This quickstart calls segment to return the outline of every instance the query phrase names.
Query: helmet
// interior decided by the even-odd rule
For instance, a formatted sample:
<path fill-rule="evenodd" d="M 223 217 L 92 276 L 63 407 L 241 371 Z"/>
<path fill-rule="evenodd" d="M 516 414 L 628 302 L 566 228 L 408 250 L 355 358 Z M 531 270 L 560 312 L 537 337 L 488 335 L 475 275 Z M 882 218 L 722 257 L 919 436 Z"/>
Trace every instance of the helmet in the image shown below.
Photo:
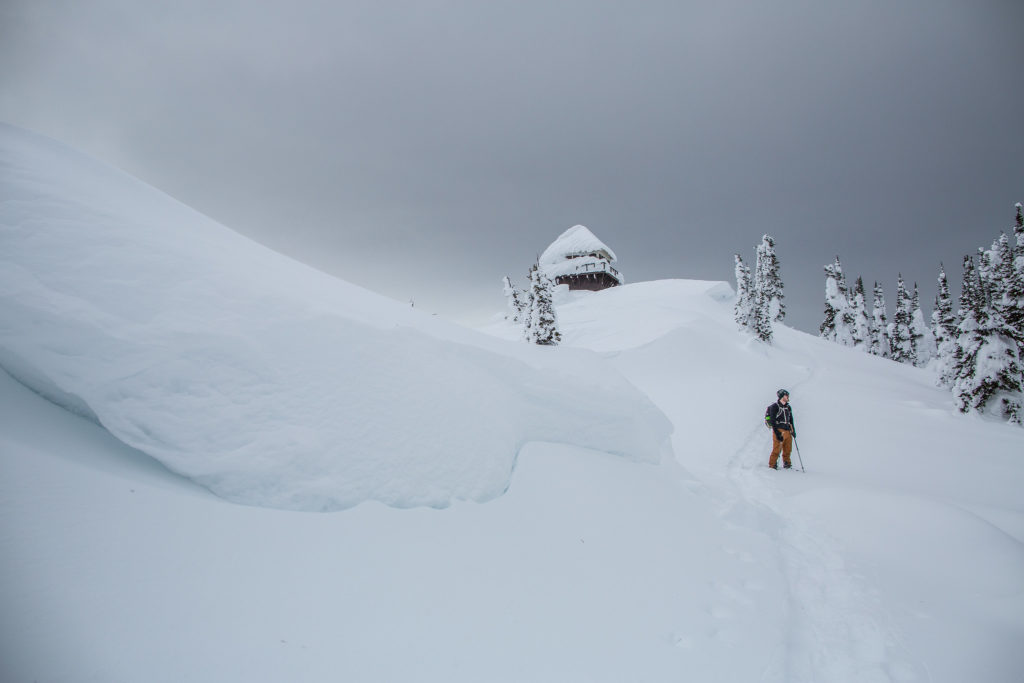
<path fill-rule="evenodd" d="M 777 393 L 777 396 L 780 401 L 783 396 L 789 396 L 789 394 L 788 390 L 784 389 L 779 389 Z"/>

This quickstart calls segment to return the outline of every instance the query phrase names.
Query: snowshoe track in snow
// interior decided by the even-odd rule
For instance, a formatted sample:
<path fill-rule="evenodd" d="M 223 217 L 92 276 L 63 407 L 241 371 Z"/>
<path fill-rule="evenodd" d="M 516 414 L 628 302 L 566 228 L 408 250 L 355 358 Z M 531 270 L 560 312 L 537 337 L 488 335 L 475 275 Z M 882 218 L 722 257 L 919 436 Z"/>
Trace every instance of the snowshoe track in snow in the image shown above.
<path fill-rule="evenodd" d="M 737 500 L 752 506 L 758 516 L 757 527 L 770 536 L 778 550 L 790 608 L 780 629 L 777 656 L 765 664 L 760 681 L 777 682 L 855 681 L 873 683 L 902 683 L 929 679 L 922 666 L 911 664 L 897 636 L 877 620 L 876 615 L 884 612 L 880 603 L 846 565 L 835 543 L 803 517 L 787 509 L 785 494 L 779 488 L 784 470 L 773 471 L 766 467 L 770 446 L 766 441 L 763 426 L 758 425 L 728 461 L 728 479 L 738 495 Z M 812 381 L 815 373 L 809 368 L 808 376 L 793 386 L 795 390 Z"/>

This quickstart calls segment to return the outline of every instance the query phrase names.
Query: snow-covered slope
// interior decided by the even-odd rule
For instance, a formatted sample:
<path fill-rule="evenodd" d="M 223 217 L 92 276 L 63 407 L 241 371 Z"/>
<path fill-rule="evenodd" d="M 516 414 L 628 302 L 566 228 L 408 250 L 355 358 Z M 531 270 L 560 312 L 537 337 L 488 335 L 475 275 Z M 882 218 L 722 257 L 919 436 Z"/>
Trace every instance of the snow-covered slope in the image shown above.
<path fill-rule="evenodd" d="M 781 327 L 770 349 L 735 331 L 726 284 L 676 280 L 636 284 L 597 292 L 560 292 L 557 307 L 566 345 L 542 351 L 447 326 L 225 236 L 212 241 L 186 230 L 152 256 L 123 218 L 190 216 L 162 228 L 203 220 L 148 188 L 122 192 L 124 177 L 102 167 L 77 166 L 57 185 L 50 162 L 41 168 L 37 139 L 6 131 L 2 150 L 5 236 L 0 248 L 0 343 L 6 364 L 35 389 L 115 427 L 110 431 L 59 408 L 0 373 L 0 679 L 99 681 L 681 681 L 1015 681 L 1024 678 L 1019 646 L 1024 636 L 1024 430 L 956 413 L 925 371 L 903 367 Z M 484 489 L 478 479 L 502 462 L 492 486 L 512 485 L 484 505 L 457 500 L 445 509 L 399 509 L 371 502 L 327 516 L 229 504 L 135 450 L 115 422 L 118 413 L 151 419 L 160 433 L 190 463 L 205 460 L 192 430 L 260 436 L 264 424 L 279 425 L 313 454 L 341 430 L 384 454 L 359 460 L 357 491 L 374 489 L 365 483 L 400 476 L 402 505 L 437 484 L 437 501 Z M 791 390 L 806 473 L 769 471 L 762 414 L 779 386 Z M 348 486 L 330 466 L 319 474 L 298 458 L 270 468 L 260 457 L 229 460 L 237 480 L 304 476 L 292 490 Z M 354 411 L 363 385 L 389 402 L 386 420 L 370 409 L 340 428 L 327 419 L 305 420 L 326 392 Z M 375 367 L 339 390 L 313 376 L 351 353 Z M 432 451 L 402 480 L 390 451 L 423 441 Z M 25 228 L 32 207 L 86 257 L 79 265 L 57 239 Z M 139 272 L 158 268 L 176 248 L 182 290 Z M 82 248 L 83 214 L 89 224 L 125 228 L 103 233 L 112 250 Z M 433 406 L 400 397 L 407 387 L 426 389 L 434 376 Z M 103 213 L 82 214 L 116 181 L 119 189 Z M 278 325 L 330 338 L 327 344 L 291 339 Z M 141 374 L 117 371 L 123 348 L 143 369 Z M 669 429 L 668 420 L 675 457 L 653 462 Z M 443 358 L 431 375 L 417 346 Z M 501 456 L 523 445 L 513 473 Z M 297 378 L 260 375 L 279 363 Z M 234 408 L 213 386 L 247 399 Z M 489 332 L 516 338 L 515 331 L 498 323 Z M 429 432 L 422 413 L 443 421 Z M 199 413 L 217 410 L 225 427 Z M 515 430 L 498 423 L 511 410 Z M 460 402 L 461 390 L 484 406 Z"/>
<path fill-rule="evenodd" d="M 630 384 L 585 353 L 574 354 L 570 366 L 537 348 L 505 344 L 440 321 L 296 263 L 250 241 L 126 175 L 48 140 L 5 126 L 0 128 L 0 365 L 44 395 L 100 422 L 116 437 L 232 501 L 301 510 L 333 510 L 371 499 L 401 507 L 448 504 L 452 499 L 489 500 L 506 490 L 518 448 L 531 441 L 565 442 L 656 463 L 666 446 L 670 425 Z"/>
<path fill-rule="evenodd" d="M 756 676 L 760 662 L 723 664 L 744 630 L 713 636 L 711 609 L 727 607 L 708 602 L 709 582 L 765 581 L 736 554 L 767 552 L 768 544 L 744 528 L 726 529 L 707 500 L 689 489 L 696 485 L 670 460 L 654 467 L 575 447 L 536 443 L 524 447 L 509 492 L 488 504 L 456 503 L 446 509 L 396 509 L 370 503 L 334 514 L 305 514 L 229 504 L 161 468 L 89 422 L 59 410 L 0 373 L 0 600 L 6 612 L 0 623 L 0 679 L 15 681 L 279 682 L 385 681 L 667 681 L 689 672 L 731 671 Z M 753 623 L 766 627 L 784 606 L 782 594 L 767 593 L 759 604 L 767 613 Z"/>
<path fill-rule="evenodd" d="M 783 327 L 776 330 L 776 344 L 770 348 L 737 333 L 720 284 L 664 280 L 596 293 L 566 293 L 559 314 L 569 343 L 607 351 L 610 362 L 650 396 L 673 421 L 676 457 L 735 514 L 749 515 L 753 504 L 757 521 L 779 545 L 792 612 L 777 624 L 788 634 L 780 680 L 1018 680 L 1024 673 L 1024 662 L 1016 648 L 1024 632 L 1024 429 L 956 412 L 948 392 L 934 387 L 931 373 L 884 360 Z M 761 417 L 779 387 L 790 389 L 798 434 L 806 475 L 768 470 L 766 466 L 771 442 Z"/>

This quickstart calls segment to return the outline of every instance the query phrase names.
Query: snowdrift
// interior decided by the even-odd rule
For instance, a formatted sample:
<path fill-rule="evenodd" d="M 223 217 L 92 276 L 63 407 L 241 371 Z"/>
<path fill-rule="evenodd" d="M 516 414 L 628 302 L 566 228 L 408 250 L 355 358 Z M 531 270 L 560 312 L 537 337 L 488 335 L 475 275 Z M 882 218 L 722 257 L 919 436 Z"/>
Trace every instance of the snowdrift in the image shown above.
<path fill-rule="evenodd" d="M 559 442 L 656 463 L 668 447 L 671 425 L 646 397 L 594 355 L 582 350 L 560 352 L 557 365 L 549 351 L 505 342 L 450 325 L 288 259 L 220 225 L 126 174 L 42 137 L 0 125 L 0 365 L 36 392 L 105 426 L 115 437 L 234 502 L 298 510 L 336 510 L 374 499 L 397 507 L 448 505 L 454 499 L 488 501 L 506 490 L 519 448 L 531 441 Z"/>
<path fill-rule="evenodd" d="M 44 402 L 0 371 L 0 597 L 9 617 L 0 623 L 0 665 L 7 680 L 438 681 L 882 681 L 1022 681 L 1024 541 L 1024 430 L 958 412 L 927 371 L 889 362 L 780 326 L 770 348 L 736 331 L 727 284 L 678 280 L 641 283 L 595 292 L 558 292 L 564 344 L 551 350 L 479 337 L 291 263 L 254 245 L 121 175 L 29 135 L 1 134 L 0 361 L 36 390 L 111 427 L 111 433 Z M 145 442 L 147 451 L 244 499 L 310 509 L 373 497 L 402 505 L 500 493 L 515 462 L 511 490 L 485 506 L 456 502 L 443 511 L 364 505 L 330 516 L 228 504 L 111 436 Z M 807 473 L 768 470 L 763 409 L 782 386 L 791 389 Z M 587 442 L 638 459 L 655 459 L 667 428 L 649 400 L 672 422 L 674 455 L 651 467 L 567 444 L 525 443 L 530 438 Z M 514 339 L 519 332 L 501 322 L 488 331 Z"/>

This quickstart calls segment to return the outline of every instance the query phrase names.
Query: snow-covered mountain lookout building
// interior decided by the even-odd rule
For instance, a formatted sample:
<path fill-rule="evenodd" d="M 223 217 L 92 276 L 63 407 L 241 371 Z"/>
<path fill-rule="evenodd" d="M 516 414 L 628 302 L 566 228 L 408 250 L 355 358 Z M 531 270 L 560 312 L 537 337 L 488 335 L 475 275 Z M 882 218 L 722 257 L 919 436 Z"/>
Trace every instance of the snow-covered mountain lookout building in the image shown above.
<path fill-rule="evenodd" d="M 541 255 L 539 262 L 544 271 L 558 284 L 567 284 L 570 290 L 584 290 L 597 291 L 624 284 L 623 276 L 611 265 L 617 261 L 614 252 L 602 242 L 585 226 L 577 225 L 562 233 Z"/>

